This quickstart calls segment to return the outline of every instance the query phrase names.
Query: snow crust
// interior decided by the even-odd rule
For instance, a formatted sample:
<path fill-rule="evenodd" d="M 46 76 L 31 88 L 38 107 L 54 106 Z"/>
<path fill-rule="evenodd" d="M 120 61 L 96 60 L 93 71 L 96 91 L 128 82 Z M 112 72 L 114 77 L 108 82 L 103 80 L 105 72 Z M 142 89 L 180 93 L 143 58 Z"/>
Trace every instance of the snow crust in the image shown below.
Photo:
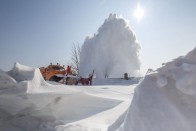
<path fill-rule="evenodd" d="M 122 131 L 183 131 L 196 131 L 196 102 L 195 104 L 196 98 L 196 58 L 196 49 L 193 50 L 185 56 L 177 58 L 172 61 L 167 63 L 162 67 L 158 69 L 155 73 L 148 74 L 135 90 L 135 94 L 124 123 L 119 130 Z"/>
<path fill-rule="evenodd" d="M 91 36 L 86 37 L 81 49 L 80 62 L 80 67 L 81 75 L 85 77 L 92 73 L 93 69 L 95 70 L 96 77 L 99 78 L 111 77 L 118 78 L 122 78 L 124 73 L 129 73 L 130 75 L 134 75 L 140 68 L 140 61 L 139 56 L 140 46 L 136 38 L 135 34 L 130 27 L 128 23 L 125 19 L 121 17 L 117 17 L 116 14 L 110 14 L 103 24 L 98 30 L 98 33 Z"/>

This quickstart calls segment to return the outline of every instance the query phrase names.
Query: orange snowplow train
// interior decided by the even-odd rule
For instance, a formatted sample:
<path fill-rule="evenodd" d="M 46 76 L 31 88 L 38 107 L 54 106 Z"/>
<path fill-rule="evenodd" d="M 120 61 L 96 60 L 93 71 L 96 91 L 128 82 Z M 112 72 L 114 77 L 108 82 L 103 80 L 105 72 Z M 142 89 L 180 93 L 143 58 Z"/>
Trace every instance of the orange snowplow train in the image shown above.
<path fill-rule="evenodd" d="M 41 67 L 39 68 L 42 75 L 45 80 L 59 82 L 64 76 L 67 72 L 66 71 L 64 67 L 57 63 L 57 65 L 54 65 L 50 64 L 49 66 L 45 67 Z"/>

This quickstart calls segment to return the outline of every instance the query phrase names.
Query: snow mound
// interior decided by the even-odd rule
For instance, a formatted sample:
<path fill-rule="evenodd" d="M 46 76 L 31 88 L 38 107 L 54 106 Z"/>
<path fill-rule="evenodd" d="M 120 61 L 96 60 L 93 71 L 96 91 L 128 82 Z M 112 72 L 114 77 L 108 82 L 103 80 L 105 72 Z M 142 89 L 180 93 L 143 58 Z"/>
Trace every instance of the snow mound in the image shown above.
<path fill-rule="evenodd" d="M 33 73 L 35 69 L 30 67 L 28 67 L 24 65 L 22 65 L 17 62 L 14 64 L 14 65 L 13 69 L 9 71 L 8 70 L 8 74 L 12 77 L 18 82 L 28 80 L 32 80 L 33 76 Z"/>
<path fill-rule="evenodd" d="M 134 76 L 137 71 L 139 71 L 140 67 L 140 61 L 139 56 L 140 46 L 138 42 L 134 33 L 130 27 L 128 23 L 124 18 L 118 17 L 114 14 L 110 14 L 103 24 L 98 30 L 98 33 L 91 37 L 87 37 L 84 42 L 81 49 L 80 60 L 80 72 L 82 76 L 88 76 L 94 69 L 97 78 L 103 78 L 107 77 L 114 78 L 120 78 L 122 77 L 124 73 L 128 73 Z"/>
<path fill-rule="evenodd" d="M 27 85 L 25 84 L 18 83 L 17 81 L 25 79 L 26 81 L 25 74 L 30 77 L 29 73 L 21 71 L 21 75 L 16 69 L 17 67 L 21 65 L 17 64 L 16 64 L 13 70 L 8 73 L 6 73 L 2 71 L 0 71 L 0 130 L 4 130 L 9 131 L 13 130 L 17 131 L 24 130 L 36 130 L 41 129 L 39 130 L 53 129 L 54 131 L 54 126 L 58 123 L 55 123 L 55 118 L 51 116 L 40 116 L 35 116 L 33 115 L 36 111 L 35 105 L 31 101 L 26 94 Z M 15 76 L 16 80 L 7 74 L 11 74 L 10 73 L 14 76 Z"/>
<path fill-rule="evenodd" d="M 196 48 L 185 56 L 177 58 L 172 61 L 167 63 L 162 67 L 158 69 L 156 73 L 151 74 L 147 75 L 137 88 L 136 87 L 134 97 L 125 120 L 124 125 L 120 130 L 129 131 L 186 131 L 195 131 L 196 127 L 196 116 L 195 118 L 196 110 L 196 87 L 195 89 L 196 81 Z"/>
<path fill-rule="evenodd" d="M 16 80 L 11 77 L 7 74 L 1 70 L 0 71 L 0 90 L 14 88 L 16 87 Z"/>
<path fill-rule="evenodd" d="M 70 93 L 78 92 L 78 90 L 71 88 L 67 86 L 66 90 L 64 85 L 58 85 L 59 89 L 53 88 L 57 86 L 48 83 L 44 80 L 40 71 L 39 68 L 34 68 L 19 64 L 20 63 L 15 63 L 13 69 L 9 71 L 8 72 L 7 74 L 13 78 L 19 85 L 18 87 L 25 89 L 27 93 L 47 93 L 45 92 L 52 93 L 59 93 L 63 92 L 64 94 L 67 93 L 69 94 Z"/>

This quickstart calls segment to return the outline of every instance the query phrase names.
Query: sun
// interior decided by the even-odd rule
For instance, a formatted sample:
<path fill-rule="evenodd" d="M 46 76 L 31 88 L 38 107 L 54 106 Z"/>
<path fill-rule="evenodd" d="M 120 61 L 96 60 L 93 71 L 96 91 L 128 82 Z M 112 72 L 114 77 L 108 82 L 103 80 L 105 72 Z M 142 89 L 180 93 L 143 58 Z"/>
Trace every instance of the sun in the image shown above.
<path fill-rule="evenodd" d="M 139 23 L 143 17 L 144 13 L 143 9 L 141 7 L 139 3 L 137 6 L 137 7 L 134 12 L 134 16 L 137 20 Z"/>

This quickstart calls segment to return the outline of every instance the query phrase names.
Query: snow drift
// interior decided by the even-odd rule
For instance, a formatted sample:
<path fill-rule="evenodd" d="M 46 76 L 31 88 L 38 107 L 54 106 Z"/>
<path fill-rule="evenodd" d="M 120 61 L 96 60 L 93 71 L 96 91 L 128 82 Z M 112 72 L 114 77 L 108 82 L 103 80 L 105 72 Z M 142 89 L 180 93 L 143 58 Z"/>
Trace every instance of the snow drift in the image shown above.
<path fill-rule="evenodd" d="M 91 37 L 87 37 L 82 46 L 80 58 L 80 67 L 81 75 L 83 76 L 87 76 L 91 73 L 94 68 L 95 72 L 95 73 L 98 78 L 111 77 L 122 77 L 124 73 L 134 74 L 136 72 L 140 69 L 140 63 L 139 56 L 140 46 L 136 38 L 134 33 L 129 26 L 127 21 L 125 19 L 117 17 L 115 14 L 110 14 L 109 18 L 106 19 L 102 26 L 98 29 L 98 33 Z"/>
<path fill-rule="evenodd" d="M 39 69 L 32 68 L 16 63 L 11 71 L 7 72 L 0 71 L 0 130 L 5 131 L 19 131 L 23 130 L 28 131 L 32 130 L 37 131 L 41 131 L 68 130 L 66 129 L 73 130 L 77 129 L 79 130 L 84 129 L 88 130 L 92 129 L 99 130 L 103 128 L 102 125 L 106 130 L 110 126 L 114 129 L 116 120 L 122 122 L 123 119 L 117 119 L 122 115 L 124 115 L 129 105 L 130 101 L 130 97 L 129 93 L 133 94 L 132 93 L 133 88 L 128 88 L 122 93 L 123 91 L 118 92 L 119 89 L 116 89 L 115 93 L 113 93 L 114 90 L 109 91 L 110 87 L 103 87 L 96 89 L 85 87 L 81 88 L 81 87 L 61 85 L 53 85 L 46 82 L 41 75 Z M 118 114 L 114 115 L 103 115 L 106 114 L 111 114 L 111 111 L 115 111 L 118 110 Z M 92 123 L 99 123 L 97 127 L 92 127 L 92 124 L 88 125 L 89 121 Z"/>
<path fill-rule="evenodd" d="M 62 122 L 58 121 L 58 113 L 54 114 L 57 110 L 55 106 L 59 108 L 58 103 L 63 100 L 63 96 L 59 95 L 64 89 L 64 94 L 74 94 L 80 92 L 79 90 L 67 88 L 66 90 L 59 86 L 59 89 L 53 89 L 54 85 L 50 85 L 44 81 L 39 70 L 40 69 L 36 69 L 21 65 L 18 63 L 16 63 L 13 69 L 6 73 L 0 70 L 0 130 L 12 131 L 12 130 L 16 131 L 27 130 L 55 130 L 55 126 L 62 124 Z M 53 95 L 45 94 L 41 93 L 53 93 Z M 40 93 L 32 96 L 31 93 L 35 93 Z M 62 113 L 63 116 L 66 113 Z M 27 92 L 30 93 L 31 94 L 27 94 Z M 60 105 L 63 106 L 65 105 Z"/>
<path fill-rule="evenodd" d="M 16 62 L 12 70 L 8 71 L 8 75 L 11 76 L 15 81 L 16 79 L 17 85 L 18 83 L 20 88 L 21 87 L 26 90 L 27 93 L 59 93 L 63 92 L 63 94 L 66 93 L 70 94 L 68 93 L 78 92 L 78 90 L 71 88 L 67 86 L 66 91 L 64 87 L 65 86 L 60 85 L 58 86 L 59 88 L 55 90 L 56 85 L 53 85 L 46 82 L 43 78 L 39 69 L 40 68 L 34 68 L 22 65 Z"/>
<path fill-rule="evenodd" d="M 162 67 L 157 70 L 157 71 L 147 75 L 144 79 L 142 83 L 136 88 L 133 100 L 128 112 L 124 126 L 121 130 L 128 131 L 189 131 L 195 131 L 196 129 L 196 95 L 196 49 L 195 49 L 183 57 L 180 57 L 172 61 L 167 63 Z"/>

